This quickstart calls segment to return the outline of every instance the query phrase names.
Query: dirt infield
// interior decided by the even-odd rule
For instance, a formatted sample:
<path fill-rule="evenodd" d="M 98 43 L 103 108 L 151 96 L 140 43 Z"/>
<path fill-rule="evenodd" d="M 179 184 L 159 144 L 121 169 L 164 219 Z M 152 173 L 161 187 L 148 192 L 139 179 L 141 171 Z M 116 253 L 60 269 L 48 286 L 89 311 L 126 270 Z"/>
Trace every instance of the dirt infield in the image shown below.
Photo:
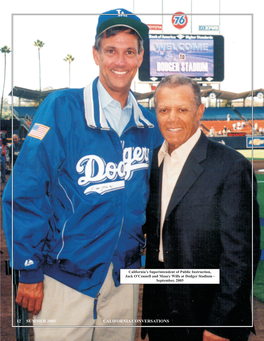
<path fill-rule="evenodd" d="M 254 160 L 253 164 L 254 172 L 257 174 L 264 174 L 264 160 Z M 264 155 L 264 152 L 263 153 Z"/>
<path fill-rule="evenodd" d="M 1 226 L 0 233 L 1 243 L 0 248 L 1 252 L 0 267 L 0 274 L 1 278 L 0 285 L 1 298 L 0 315 L 0 322 L 1 332 L 0 341 L 16 341 L 16 328 L 12 328 L 12 316 L 11 297 L 12 291 L 11 276 L 6 275 L 5 268 L 5 261 L 9 258 L 8 254 L 4 235 L 2 227 L 2 216 L 0 222 Z M 256 299 L 254 298 L 253 306 L 254 308 L 253 315 L 254 313 L 254 321 L 257 335 L 251 335 L 249 341 L 264 341 L 264 304 Z M 254 162 L 254 169 L 257 174 L 264 174 L 264 173 L 259 170 L 264 169 L 264 160 L 258 160 Z M 142 290 L 142 286 L 141 285 L 140 296 L 140 301 L 138 314 L 138 318 L 141 319 Z M 135 341 L 140 341 L 142 340 L 140 336 L 141 329 L 137 327 Z M 30 329 L 30 341 L 34 340 L 32 328 L 28 328 Z M 4 186 L 1 182 L 1 191 L 0 195 L 2 196 Z M 0 201 L 0 213 L 2 211 L 1 199 Z M 148 338 L 146 337 L 145 341 L 148 341 Z"/>

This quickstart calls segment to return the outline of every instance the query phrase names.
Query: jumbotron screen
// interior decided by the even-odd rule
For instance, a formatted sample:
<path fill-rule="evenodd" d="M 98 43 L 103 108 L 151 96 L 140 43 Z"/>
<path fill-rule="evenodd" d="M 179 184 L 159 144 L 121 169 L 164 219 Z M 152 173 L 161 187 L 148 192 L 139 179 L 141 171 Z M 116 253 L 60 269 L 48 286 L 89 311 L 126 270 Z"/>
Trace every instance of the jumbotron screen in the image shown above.
<path fill-rule="evenodd" d="M 198 81 L 203 81 L 218 82 L 224 80 L 224 40 L 223 36 L 217 35 L 183 35 L 161 34 L 159 35 L 150 35 L 144 42 L 144 59 L 139 71 L 139 77 L 140 81 L 159 81 L 164 77 L 174 74 L 180 74 L 189 77 L 194 78 Z"/>

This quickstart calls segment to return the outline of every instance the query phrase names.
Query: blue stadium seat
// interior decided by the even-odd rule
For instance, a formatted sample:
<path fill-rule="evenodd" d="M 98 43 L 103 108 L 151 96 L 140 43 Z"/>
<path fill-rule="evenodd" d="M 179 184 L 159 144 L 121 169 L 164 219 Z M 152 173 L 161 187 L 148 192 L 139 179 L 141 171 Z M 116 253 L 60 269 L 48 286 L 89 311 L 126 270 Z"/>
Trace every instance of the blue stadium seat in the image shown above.
<path fill-rule="evenodd" d="M 218 108 L 208 107 L 210 108 L 206 108 L 202 120 L 218 120 L 225 121 L 227 120 L 227 116 L 229 113 L 230 119 L 231 120 L 239 120 L 240 118 L 231 108 L 227 107 L 222 107 Z"/>
<path fill-rule="evenodd" d="M 14 114 L 20 119 L 25 119 L 26 115 L 30 116 L 29 117 L 33 116 L 34 117 L 36 113 L 37 109 L 38 108 L 30 107 L 21 107 L 15 106 L 13 107 L 14 111 Z"/>
<path fill-rule="evenodd" d="M 244 117 L 249 120 L 251 120 L 252 118 L 252 107 L 239 107 L 235 109 Z M 264 107 L 253 107 L 253 119 L 255 120 L 263 120 L 264 118 Z"/>

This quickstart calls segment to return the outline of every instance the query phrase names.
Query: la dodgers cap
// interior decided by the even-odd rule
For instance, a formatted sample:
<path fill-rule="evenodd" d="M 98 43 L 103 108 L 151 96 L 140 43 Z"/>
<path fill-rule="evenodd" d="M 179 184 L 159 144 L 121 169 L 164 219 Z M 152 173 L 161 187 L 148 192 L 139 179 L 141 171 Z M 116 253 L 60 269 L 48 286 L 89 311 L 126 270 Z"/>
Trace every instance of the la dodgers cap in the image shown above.
<path fill-rule="evenodd" d="M 142 39 L 145 39 L 148 34 L 149 30 L 148 26 L 145 24 L 141 22 L 140 18 L 127 10 L 122 8 L 118 8 L 118 9 L 111 10 L 103 13 L 99 16 L 98 23 L 96 31 L 96 36 L 95 38 L 104 32 L 108 29 L 117 26 L 124 26 L 132 29 L 136 31 Z"/>

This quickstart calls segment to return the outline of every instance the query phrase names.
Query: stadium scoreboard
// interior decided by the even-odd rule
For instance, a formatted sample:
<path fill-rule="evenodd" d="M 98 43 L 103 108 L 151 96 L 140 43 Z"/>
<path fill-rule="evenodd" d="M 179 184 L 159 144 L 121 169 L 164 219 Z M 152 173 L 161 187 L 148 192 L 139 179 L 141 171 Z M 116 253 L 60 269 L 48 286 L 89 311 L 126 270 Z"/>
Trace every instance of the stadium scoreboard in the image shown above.
<path fill-rule="evenodd" d="M 219 82 L 224 80 L 224 38 L 220 35 L 167 34 L 151 34 L 144 40 L 144 57 L 143 62 L 139 70 L 139 80 L 145 82 L 158 82 L 164 77 L 174 74 L 179 74 L 196 79 L 199 82 Z"/>

